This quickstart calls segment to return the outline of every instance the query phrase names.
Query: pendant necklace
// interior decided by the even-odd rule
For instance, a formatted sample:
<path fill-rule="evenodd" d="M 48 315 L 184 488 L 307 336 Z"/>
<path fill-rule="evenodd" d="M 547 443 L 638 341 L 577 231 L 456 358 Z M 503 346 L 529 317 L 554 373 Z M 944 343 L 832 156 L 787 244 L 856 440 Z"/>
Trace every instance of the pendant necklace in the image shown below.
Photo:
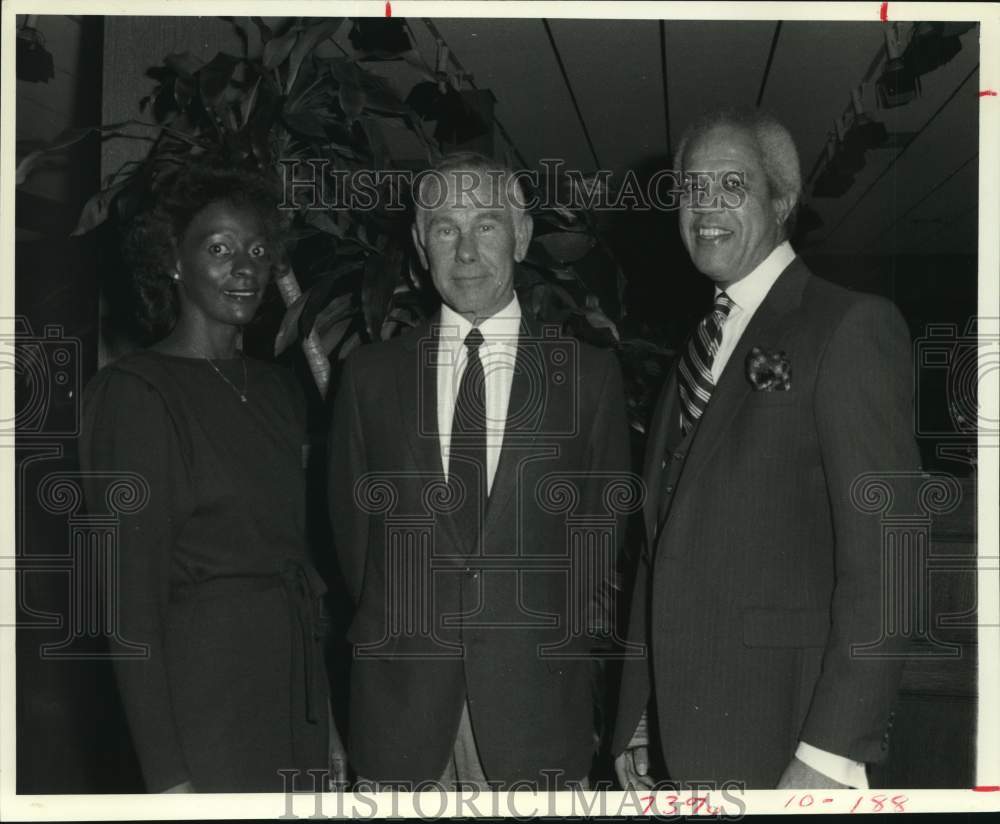
<path fill-rule="evenodd" d="M 245 357 L 240 356 L 243 369 L 243 389 L 241 390 L 224 374 L 208 356 L 203 354 L 203 356 L 210 366 L 222 380 L 231 387 L 234 392 L 238 395 L 242 403 L 247 403 L 247 369 Z"/>

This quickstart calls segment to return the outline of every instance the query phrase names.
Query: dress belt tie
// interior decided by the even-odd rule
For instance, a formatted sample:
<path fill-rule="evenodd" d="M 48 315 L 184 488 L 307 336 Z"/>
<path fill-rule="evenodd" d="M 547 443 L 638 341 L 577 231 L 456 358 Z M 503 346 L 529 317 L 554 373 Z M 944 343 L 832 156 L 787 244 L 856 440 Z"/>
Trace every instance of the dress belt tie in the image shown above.
<path fill-rule="evenodd" d="M 278 574 L 229 576 L 178 585 L 172 588 L 170 600 L 175 603 L 272 590 L 280 586 L 284 593 L 288 607 L 292 635 L 289 649 L 294 661 L 296 633 L 300 638 L 303 658 L 305 710 L 307 719 L 313 723 L 326 720 L 326 711 L 320 679 L 325 674 L 323 642 L 327 628 L 321 598 L 327 589 L 322 579 L 312 566 L 297 560 L 287 559 Z"/>

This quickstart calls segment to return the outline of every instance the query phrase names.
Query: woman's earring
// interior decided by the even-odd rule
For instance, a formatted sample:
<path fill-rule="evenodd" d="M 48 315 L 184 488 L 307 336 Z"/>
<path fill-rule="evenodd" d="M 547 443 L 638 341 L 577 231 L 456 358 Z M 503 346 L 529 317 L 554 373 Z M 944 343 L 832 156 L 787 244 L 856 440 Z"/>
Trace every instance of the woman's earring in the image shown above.
<path fill-rule="evenodd" d="M 171 276 L 173 280 L 178 281 L 180 281 L 180 276 L 179 272 L 173 272 Z"/>

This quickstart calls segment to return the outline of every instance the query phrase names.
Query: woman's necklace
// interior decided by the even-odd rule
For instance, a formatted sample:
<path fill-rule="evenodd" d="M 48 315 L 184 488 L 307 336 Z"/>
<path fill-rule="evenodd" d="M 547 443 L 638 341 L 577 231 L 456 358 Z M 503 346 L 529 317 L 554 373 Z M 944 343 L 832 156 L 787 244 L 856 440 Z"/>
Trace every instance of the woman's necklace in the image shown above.
<path fill-rule="evenodd" d="M 247 369 L 245 357 L 241 353 L 240 358 L 243 369 L 243 389 L 241 390 L 224 374 L 208 356 L 203 354 L 202 356 L 221 379 L 232 388 L 233 391 L 239 396 L 242 403 L 247 403 Z"/>

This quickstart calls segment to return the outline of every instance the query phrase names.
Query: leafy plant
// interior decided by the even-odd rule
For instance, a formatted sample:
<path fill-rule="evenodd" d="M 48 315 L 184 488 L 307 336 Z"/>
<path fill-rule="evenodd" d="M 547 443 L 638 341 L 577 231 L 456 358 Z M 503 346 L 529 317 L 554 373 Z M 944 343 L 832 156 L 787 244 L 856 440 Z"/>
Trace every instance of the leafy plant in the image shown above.
<path fill-rule="evenodd" d="M 146 118 L 69 132 L 44 151 L 32 152 L 18 164 L 19 183 L 42 158 L 94 134 L 143 140 L 150 144 L 145 157 L 112 172 L 82 210 L 75 234 L 87 233 L 110 218 L 127 222 L 162 171 L 208 151 L 273 172 L 284 179 L 287 203 L 294 211 L 289 260 L 277 282 L 287 307 L 276 336 L 275 353 L 281 353 L 297 341 L 302 343 L 322 392 L 329 359 L 343 358 L 357 345 L 402 333 L 432 312 L 438 302 L 416 263 L 409 235 L 410 216 L 383 195 L 368 205 L 352 173 L 396 168 L 389 135 L 401 129 L 429 166 L 443 148 L 424 129 L 436 88 L 443 107 L 453 112 L 459 104 L 449 76 L 425 66 L 400 26 L 367 19 L 355 21 L 350 37 L 356 52 L 330 56 L 318 47 L 329 42 L 347 20 L 293 18 L 277 31 L 258 17 L 249 18 L 263 46 L 251 55 L 247 25 L 227 17 L 245 45 L 241 55 L 219 52 L 207 64 L 187 53 L 171 54 L 148 73 L 156 85 L 139 106 Z M 646 413 L 640 373 L 659 370 L 665 353 L 642 341 L 621 342 L 617 319 L 624 317 L 624 276 L 589 213 L 561 208 L 535 212 L 535 238 L 515 281 L 525 310 L 541 320 L 558 322 L 576 336 L 619 349 L 629 384 L 638 388 L 631 402 L 637 421 Z M 419 81 L 406 101 L 367 65 L 389 60 L 408 62 Z M 317 188 L 308 184 L 325 176 L 342 184 L 333 203 L 316 202 Z"/>

